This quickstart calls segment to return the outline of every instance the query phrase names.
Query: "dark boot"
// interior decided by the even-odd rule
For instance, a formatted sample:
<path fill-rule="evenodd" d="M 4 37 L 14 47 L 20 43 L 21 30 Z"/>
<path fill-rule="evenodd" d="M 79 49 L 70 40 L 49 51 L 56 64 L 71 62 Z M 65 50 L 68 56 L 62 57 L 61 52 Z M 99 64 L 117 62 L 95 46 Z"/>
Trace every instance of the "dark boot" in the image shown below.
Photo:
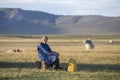
<path fill-rule="evenodd" d="M 60 67 L 59 58 L 57 58 L 53 65 L 53 68 L 56 69 L 63 69 Z"/>

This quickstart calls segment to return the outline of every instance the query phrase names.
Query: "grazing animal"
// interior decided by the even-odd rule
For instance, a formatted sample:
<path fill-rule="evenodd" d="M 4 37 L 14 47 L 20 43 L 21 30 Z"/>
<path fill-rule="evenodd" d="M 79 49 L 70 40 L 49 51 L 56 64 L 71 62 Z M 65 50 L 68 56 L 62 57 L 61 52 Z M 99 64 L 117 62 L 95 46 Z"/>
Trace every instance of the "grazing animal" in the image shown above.
<path fill-rule="evenodd" d="M 109 42 L 111 45 L 114 41 L 113 40 L 109 40 Z"/>
<path fill-rule="evenodd" d="M 22 50 L 18 49 L 13 49 L 6 51 L 9 53 L 18 52 L 22 52 Z"/>
<path fill-rule="evenodd" d="M 92 41 L 93 40 L 88 39 L 83 42 L 83 43 L 86 49 L 87 50 L 94 49 L 94 45 Z"/>

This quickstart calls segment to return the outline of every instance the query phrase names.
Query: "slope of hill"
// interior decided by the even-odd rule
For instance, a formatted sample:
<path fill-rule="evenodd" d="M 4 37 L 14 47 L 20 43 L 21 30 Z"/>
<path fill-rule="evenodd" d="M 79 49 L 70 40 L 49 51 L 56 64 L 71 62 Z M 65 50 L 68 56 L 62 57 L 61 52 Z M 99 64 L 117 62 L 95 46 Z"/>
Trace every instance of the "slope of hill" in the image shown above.
<path fill-rule="evenodd" d="M 74 33 L 83 34 L 120 34 L 120 25 L 119 27 L 120 23 L 120 17 L 112 17 L 96 16 L 63 16 L 65 17 L 60 17 L 56 20 L 57 26 L 62 27 L 60 28 L 64 30 L 62 30 L 64 34 L 65 33 L 69 33 L 74 34 Z"/>
<path fill-rule="evenodd" d="M 56 15 L 43 12 L 38 11 L 34 11 L 24 10 L 17 8 L 0 8 L 0 34 L 120 34 L 120 17 L 108 17 L 96 15 L 80 16 L 70 16 Z"/>

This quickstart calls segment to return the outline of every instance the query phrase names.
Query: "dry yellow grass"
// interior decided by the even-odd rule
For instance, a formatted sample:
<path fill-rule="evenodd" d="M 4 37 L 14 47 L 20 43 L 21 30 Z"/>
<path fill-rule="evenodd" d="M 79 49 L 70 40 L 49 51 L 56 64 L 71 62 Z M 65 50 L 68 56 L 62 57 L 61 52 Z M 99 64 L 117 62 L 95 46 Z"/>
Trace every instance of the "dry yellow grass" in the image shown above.
<path fill-rule="evenodd" d="M 120 45 L 118 44 L 119 45 L 106 44 L 104 45 L 105 42 L 106 42 L 107 44 L 107 39 L 106 41 L 104 39 L 104 41 L 102 39 L 97 41 L 95 44 L 95 48 L 94 50 L 90 50 L 90 51 L 85 50 L 83 43 L 82 45 L 82 40 L 77 39 L 77 40 L 71 39 L 73 40 L 69 39 L 65 40 L 66 39 L 51 39 L 48 44 L 50 44 L 51 48 L 55 51 L 59 52 L 60 54 L 61 61 L 64 62 L 68 61 L 68 59 L 72 57 L 77 59 L 79 61 L 77 62 L 88 63 L 96 63 L 113 64 L 119 64 L 120 62 L 120 61 L 117 61 L 118 58 L 120 58 Z M 38 59 L 37 54 L 37 44 L 39 43 L 40 39 L 31 39 L 17 38 L 1 37 L 0 40 L 0 53 L 1 51 L 0 55 L 1 55 L 0 59 L 3 60 L 7 61 L 9 58 L 9 61 L 13 59 L 14 62 L 14 59 L 18 59 L 15 61 L 22 61 L 26 60 L 27 61 L 31 61 L 33 62 Z M 7 53 L 7 50 L 14 49 L 14 48 L 18 48 L 22 50 L 24 52 L 16 53 Z M 119 39 L 115 39 L 119 42 L 120 41 Z M 77 43 L 77 45 L 73 44 L 76 43 Z M 7 56 L 7 57 L 4 56 L 8 55 Z M 58 45 L 61 44 L 63 45 Z M 68 44 L 70 45 L 65 45 Z M 113 60 L 112 62 L 110 61 Z M 103 42 L 104 42 L 103 44 L 102 42 Z M 54 43 L 55 42 L 57 43 Z M 101 41 L 101 44 L 100 43 Z M 100 44 L 97 44 L 98 43 Z M 110 60 L 107 60 L 108 59 Z"/>
<path fill-rule="evenodd" d="M 95 49 L 93 50 L 86 50 L 83 45 L 82 42 L 84 39 L 80 38 L 76 39 L 73 39 L 71 36 L 71 39 L 67 39 L 63 38 L 63 39 L 56 38 L 50 39 L 48 43 L 54 52 L 55 51 L 56 51 L 60 53 L 60 60 L 61 64 L 66 70 L 68 62 L 68 61 L 71 57 L 72 58 L 76 59 L 78 64 L 78 68 L 79 68 L 77 72 L 70 74 L 65 71 L 62 72 L 50 71 L 49 70 L 42 74 L 48 74 L 46 75 L 48 76 L 55 75 L 55 77 L 48 78 L 50 79 L 48 80 L 52 80 L 58 77 L 59 76 L 61 76 L 61 78 L 57 80 L 69 79 L 67 80 L 71 80 L 73 79 L 69 76 L 75 75 L 73 76 L 75 80 L 79 80 L 80 77 L 83 80 L 100 80 L 104 78 L 107 78 L 107 80 L 119 80 L 119 74 L 120 68 L 118 68 L 120 65 L 120 39 L 118 38 L 113 39 L 118 43 L 110 44 L 108 43 L 108 39 L 94 39 L 95 47 Z M 47 80 L 44 75 L 41 76 L 40 74 L 42 73 L 40 70 L 36 69 L 34 64 L 36 60 L 39 60 L 37 54 L 37 46 L 40 40 L 39 38 L 25 38 L 13 37 L 15 38 L 7 37 L 0 37 L 0 79 L 10 78 L 13 79 L 23 78 L 23 80 L 26 80 L 29 76 L 29 79 L 35 79 L 33 78 L 31 78 L 31 74 L 35 76 L 35 77 L 36 80 L 38 75 L 39 76 L 44 80 Z M 9 53 L 6 51 L 16 48 L 23 50 L 22 51 L 22 52 Z M 109 72 L 109 73 L 107 72 L 108 70 Z M 112 76 L 111 77 L 111 78 L 108 77 Z M 24 77 L 25 75 L 25 79 Z"/>

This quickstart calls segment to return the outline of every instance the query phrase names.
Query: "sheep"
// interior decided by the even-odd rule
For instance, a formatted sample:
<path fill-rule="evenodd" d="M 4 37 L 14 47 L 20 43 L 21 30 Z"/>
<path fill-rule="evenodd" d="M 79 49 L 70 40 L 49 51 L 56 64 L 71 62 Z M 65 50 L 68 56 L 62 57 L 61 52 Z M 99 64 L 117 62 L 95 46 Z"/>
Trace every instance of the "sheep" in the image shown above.
<path fill-rule="evenodd" d="M 111 45 L 114 41 L 113 40 L 109 40 L 109 42 Z"/>
<path fill-rule="evenodd" d="M 7 53 L 19 52 L 22 52 L 22 50 L 18 49 L 10 49 L 12 50 L 8 50 Z"/>

